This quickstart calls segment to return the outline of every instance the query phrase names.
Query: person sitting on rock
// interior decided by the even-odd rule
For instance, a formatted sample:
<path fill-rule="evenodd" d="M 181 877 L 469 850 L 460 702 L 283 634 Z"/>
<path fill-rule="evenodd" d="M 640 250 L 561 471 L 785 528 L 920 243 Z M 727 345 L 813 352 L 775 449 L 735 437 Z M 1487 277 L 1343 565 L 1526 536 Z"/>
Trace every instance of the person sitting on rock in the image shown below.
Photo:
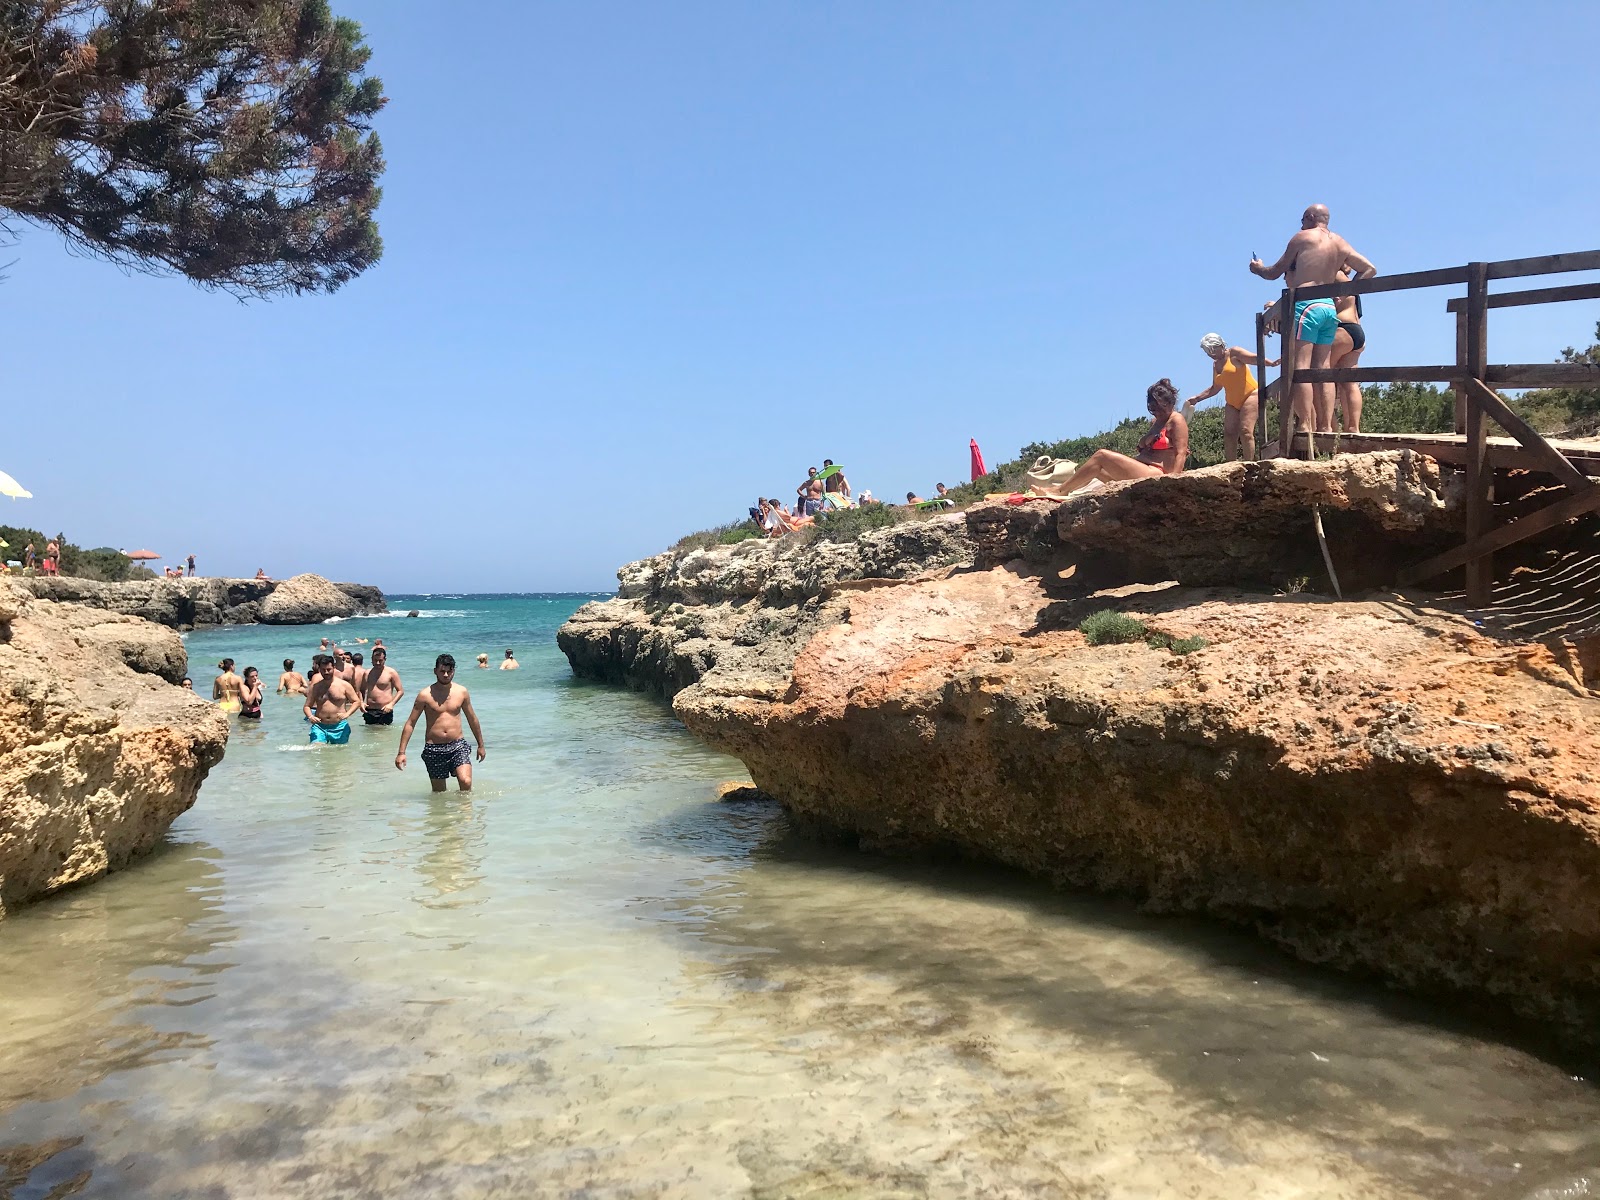
<path fill-rule="evenodd" d="M 1106 482 L 1182 474 L 1188 453 L 1188 427 L 1181 413 L 1177 412 L 1177 393 L 1170 379 L 1163 378 L 1147 390 L 1147 406 L 1152 418 L 1152 427 L 1139 442 L 1137 456 L 1131 457 L 1106 449 L 1096 450 L 1063 485 L 1062 494 L 1069 494 L 1095 480 Z"/>

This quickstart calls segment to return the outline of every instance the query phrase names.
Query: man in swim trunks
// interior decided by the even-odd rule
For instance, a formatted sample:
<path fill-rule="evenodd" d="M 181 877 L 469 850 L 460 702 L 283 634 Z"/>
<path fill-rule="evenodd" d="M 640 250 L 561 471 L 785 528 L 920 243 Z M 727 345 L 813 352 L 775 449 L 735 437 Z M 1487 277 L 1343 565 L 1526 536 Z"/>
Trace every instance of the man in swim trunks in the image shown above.
<path fill-rule="evenodd" d="M 1248 268 L 1259 277 L 1270 280 L 1285 277 L 1288 288 L 1339 282 L 1341 270 L 1350 269 L 1357 279 L 1368 279 L 1377 274 L 1375 266 L 1352 248 L 1346 240 L 1328 229 L 1329 211 L 1325 205 L 1314 204 L 1303 212 L 1300 232 L 1292 237 L 1279 261 L 1269 266 L 1253 258 Z M 1294 314 L 1297 349 L 1295 370 L 1328 367 L 1339 322 L 1335 299 L 1321 298 L 1295 302 Z M 1293 409 L 1303 428 L 1331 433 L 1335 392 L 1331 385 L 1294 384 Z"/>
<path fill-rule="evenodd" d="M 277 692 L 287 694 L 304 694 L 307 687 L 307 682 L 301 674 L 294 670 L 294 659 L 284 659 L 283 664 L 283 671 L 278 682 Z"/>
<path fill-rule="evenodd" d="M 313 660 L 313 682 L 303 708 L 304 715 L 311 722 L 309 740 L 313 743 L 343 745 L 349 741 L 350 733 L 348 718 L 361 704 L 360 697 L 349 683 L 334 672 L 334 659 L 318 653 Z"/>
<path fill-rule="evenodd" d="M 393 720 L 393 709 L 405 692 L 397 672 L 386 664 L 386 649 L 377 646 L 372 653 L 372 664 L 366 675 L 363 691 L 363 721 L 369 725 L 391 725 Z"/>
<path fill-rule="evenodd" d="M 395 761 L 398 770 L 406 767 L 406 748 L 419 716 L 425 716 L 425 742 L 422 757 L 434 792 L 443 792 L 451 775 L 457 779 L 459 791 L 469 791 L 472 785 L 472 751 L 461 733 L 461 717 L 465 715 L 477 743 L 476 758 L 481 763 L 486 756 L 486 744 L 467 689 L 454 682 L 456 663 L 450 654 L 440 654 L 436 660 L 435 683 L 417 694 L 412 712 L 403 728 Z"/>

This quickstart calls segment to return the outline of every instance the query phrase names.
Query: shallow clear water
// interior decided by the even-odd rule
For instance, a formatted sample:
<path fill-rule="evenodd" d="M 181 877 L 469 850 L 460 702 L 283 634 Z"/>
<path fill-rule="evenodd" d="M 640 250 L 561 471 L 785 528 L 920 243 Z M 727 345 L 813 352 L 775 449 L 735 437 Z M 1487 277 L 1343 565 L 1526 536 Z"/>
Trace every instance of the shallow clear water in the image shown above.
<path fill-rule="evenodd" d="M 109 879 L 23 911 L 0 926 L 0 1197 L 555 1196 L 1531 1197 L 1600 1195 L 1600 1091 L 1534 1056 L 1432 1023 L 1429 1007 L 1292 965 L 1240 936 L 966 867 L 894 863 L 803 842 L 773 808 L 715 802 L 717 783 L 743 777 L 740 764 L 700 748 L 656 702 L 571 681 L 551 635 L 581 597 L 409 599 L 429 616 L 358 619 L 323 628 L 214 630 L 189 637 L 193 671 L 227 653 L 275 678 L 282 657 L 308 662 L 320 634 L 385 639 L 410 691 L 425 682 L 436 651 L 453 652 L 485 724 L 490 750 L 470 797 L 432 795 L 416 758 L 403 775 L 391 765 L 398 731 L 357 728 L 350 747 L 306 749 L 297 701 L 269 696 L 261 728 L 243 727 L 162 852 Z M 472 655 L 517 647 L 522 672 L 471 670 Z"/>

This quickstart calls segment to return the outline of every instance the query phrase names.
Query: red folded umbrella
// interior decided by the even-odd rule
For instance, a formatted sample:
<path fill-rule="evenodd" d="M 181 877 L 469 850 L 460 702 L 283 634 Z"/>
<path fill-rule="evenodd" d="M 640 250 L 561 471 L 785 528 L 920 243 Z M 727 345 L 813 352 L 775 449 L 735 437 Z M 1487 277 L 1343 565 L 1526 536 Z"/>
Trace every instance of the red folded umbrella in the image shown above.
<path fill-rule="evenodd" d="M 975 439 L 970 439 L 971 469 L 971 480 L 975 481 L 988 473 L 978 445 Z"/>

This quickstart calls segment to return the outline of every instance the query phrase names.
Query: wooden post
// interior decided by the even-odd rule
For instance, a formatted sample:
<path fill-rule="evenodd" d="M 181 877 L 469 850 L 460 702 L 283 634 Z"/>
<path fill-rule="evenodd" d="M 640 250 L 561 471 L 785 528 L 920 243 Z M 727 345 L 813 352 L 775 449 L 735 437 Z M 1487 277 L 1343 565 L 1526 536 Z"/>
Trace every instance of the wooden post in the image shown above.
<path fill-rule="evenodd" d="M 1483 407 L 1471 390 L 1463 383 L 1467 404 L 1466 424 L 1467 452 L 1466 536 L 1469 545 L 1490 531 L 1493 521 L 1493 471 L 1487 460 L 1487 419 Z M 1482 381 L 1486 373 L 1487 351 L 1487 263 L 1468 263 L 1468 293 L 1464 319 L 1461 366 L 1468 375 Z M 1491 600 L 1494 571 L 1492 554 L 1484 554 L 1466 562 L 1466 597 L 1472 607 L 1486 607 Z"/>
<path fill-rule="evenodd" d="M 1298 346 L 1292 289 L 1285 288 L 1280 305 L 1280 343 L 1282 358 L 1279 378 L 1281 393 L 1279 397 L 1280 415 L 1279 457 L 1293 457 L 1294 419 L 1292 401 L 1293 380 Z"/>
<path fill-rule="evenodd" d="M 1266 406 L 1268 389 L 1266 358 L 1265 313 L 1258 312 L 1255 317 L 1257 368 L 1259 373 L 1258 386 L 1258 416 L 1255 429 L 1251 433 L 1252 443 L 1251 458 L 1258 458 L 1260 449 L 1265 444 Z"/>
<path fill-rule="evenodd" d="M 1459 435 L 1465 435 L 1467 431 L 1468 400 L 1466 386 L 1457 383 L 1454 387 L 1455 405 L 1455 432 Z M 1456 363 L 1464 369 L 1468 361 L 1466 345 L 1467 335 L 1467 316 L 1464 308 L 1456 314 Z"/>

